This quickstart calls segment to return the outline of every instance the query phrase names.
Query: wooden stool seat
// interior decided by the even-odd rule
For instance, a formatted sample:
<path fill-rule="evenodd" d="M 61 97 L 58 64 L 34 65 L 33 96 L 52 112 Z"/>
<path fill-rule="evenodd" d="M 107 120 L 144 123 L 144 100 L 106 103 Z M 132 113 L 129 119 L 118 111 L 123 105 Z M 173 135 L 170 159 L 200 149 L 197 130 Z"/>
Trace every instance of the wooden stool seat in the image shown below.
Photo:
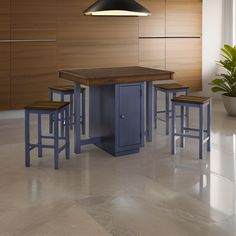
<path fill-rule="evenodd" d="M 187 103 L 202 104 L 208 103 L 211 98 L 210 97 L 194 96 L 188 96 L 183 95 L 176 97 L 171 100 L 175 102 Z"/>
<path fill-rule="evenodd" d="M 166 84 L 157 84 L 153 86 L 156 88 L 166 90 L 171 90 L 186 89 L 190 89 L 188 88 L 190 87 L 186 86 L 176 83 L 170 83 Z"/>
<path fill-rule="evenodd" d="M 25 109 L 34 110 L 47 110 L 54 111 L 59 110 L 68 105 L 69 105 L 69 102 L 63 102 L 47 101 L 39 101 L 35 102 L 26 106 L 25 105 Z"/>

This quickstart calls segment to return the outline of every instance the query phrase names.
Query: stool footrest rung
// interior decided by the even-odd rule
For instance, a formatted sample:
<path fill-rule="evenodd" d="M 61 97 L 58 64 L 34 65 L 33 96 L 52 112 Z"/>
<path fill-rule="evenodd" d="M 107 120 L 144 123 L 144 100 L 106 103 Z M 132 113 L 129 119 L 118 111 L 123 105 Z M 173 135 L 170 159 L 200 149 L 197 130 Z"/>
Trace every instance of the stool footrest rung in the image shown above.
<path fill-rule="evenodd" d="M 41 145 L 42 148 L 53 149 L 54 147 L 54 145 L 47 145 L 43 144 L 45 145 Z"/>
<path fill-rule="evenodd" d="M 200 139 L 200 136 L 194 135 L 183 134 L 179 133 L 175 133 L 174 135 L 179 137 L 183 137 L 196 139 Z"/>
<path fill-rule="evenodd" d="M 167 112 L 164 110 L 162 111 L 156 111 L 156 114 L 165 114 Z M 173 112 L 171 111 L 173 110 L 169 110 L 169 113 Z M 187 114 L 183 115 L 186 116 L 186 115 Z M 181 116 L 179 115 L 178 115 L 179 117 Z"/>
<path fill-rule="evenodd" d="M 156 119 L 166 123 L 166 120 L 165 120 L 161 118 L 157 117 Z"/>
<path fill-rule="evenodd" d="M 166 123 L 166 120 L 159 117 L 156 117 L 156 119 Z M 181 115 L 177 115 L 176 118 L 181 118 Z M 169 119 L 173 118 L 171 117 L 173 116 L 169 116 Z M 186 118 L 186 115 L 185 116 Z"/>
<path fill-rule="evenodd" d="M 42 139 L 54 139 L 54 137 L 52 136 L 41 136 Z M 65 140 L 67 138 L 63 137 L 60 137 L 57 139 L 61 140 Z"/>
<path fill-rule="evenodd" d="M 41 144 L 43 145 L 34 144 L 30 144 L 30 151 L 34 149 L 35 148 L 41 147 L 42 148 L 53 149 L 54 147 L 54 145 L 49 145 Z"/>
<path fill-rule="evenodd" d="M 183 134 L 175 133 L 175 135 L 178 139 L 178 137 L 182 137 L 191 138 L 198 139 L 201 137 L 199 136 L 191 135 Z M 203 141 L 203 143 L 206 143 L 209 139 L 209 137 L 206 137 Z"/>
<path fill-rule="evenodd" d="M 40 145 L 36 144 L 30 144 L 30 151 L 34 149 L 35 148 L 42 147 L 40 148 L 54 149 L 54 145 L 48 145 L 44 144 Z M 62 145 L 59 149 L 59 152 L 63 151 L 66 147 L 66 144 Z"/>
<path fill-rule="evenodd" d="M 160 111 L 155 112 L 158 114 L 166 113 L 166 111 L 164 110 Z M 172 110 L 169 110 L 169 112 L 172 112 Z"/>
<path fill-rule="evenodd" d="M 184 127 L 184 130 L 189 131 L 199 132 L 200 130 L 196 128 L 190 128 Z M 207 132 L 207 130 L 204 130 L 204 132 Z"/>

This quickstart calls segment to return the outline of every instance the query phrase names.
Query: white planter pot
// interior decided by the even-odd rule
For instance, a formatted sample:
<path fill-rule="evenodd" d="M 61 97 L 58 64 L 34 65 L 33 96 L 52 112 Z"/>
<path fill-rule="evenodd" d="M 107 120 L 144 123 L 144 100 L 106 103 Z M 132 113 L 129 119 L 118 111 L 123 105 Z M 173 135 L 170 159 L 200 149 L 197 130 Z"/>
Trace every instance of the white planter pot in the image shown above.
<path fill-rule="evenodd" d="M 234 116 L 236 116 L 236 97 L 232 97 L 224 95 L 222 95 L 222 97 L 225 108 L 229 115 Z"/>

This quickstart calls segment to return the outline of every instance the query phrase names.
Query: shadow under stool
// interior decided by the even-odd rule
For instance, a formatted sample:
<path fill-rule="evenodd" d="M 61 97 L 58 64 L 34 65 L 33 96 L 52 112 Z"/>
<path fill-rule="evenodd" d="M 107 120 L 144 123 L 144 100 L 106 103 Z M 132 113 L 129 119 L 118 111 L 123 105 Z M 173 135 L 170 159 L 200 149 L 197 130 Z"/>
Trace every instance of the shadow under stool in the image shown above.
<path fill-rule="evenodd" d="M 37 101 L 25 107 L 25 166 L 30 168 L 30 151 L 34 149 L 34 148 L 38 148 L 38 156 L 40 159 L 43 155 L 43 148 L 54 149 L 54 168 L 57 169 L 59 168 L 59 154 L 65 149 L 65 156 L 68 161 L 70 155 L 70 151 L 69 128 L 69 102 L 63 102 L 41 101 Z M 46 115 L 53 116 L 54 120 L 54 132 L 52 136 L 47 136 L 42 134 L 42 115 Z M 30 114 L 36 114 L 38 117 L 38 141 L 35 145 L 30 142 Z M 65 136 L 59 133 L 59 115 L 64 114 L 65 126 L 63 126 Z M 54 142 L 53 145 L 47 145 L 42 143 L 43 139 L 53 139 Z M 64 143 L 60 148 L 59 144 L 59 140 L 64 140 Z"/>
<path fill-rule="evenodd" d="M 69 103 L 70 101 L 69 110 L 69 119 L 70 129 L 73 129 L 74 121 L 74 86 L 70 85 L 66 85 L 64 86 L 53 86 L 48 88 L 49 90 L 49 99 L 50 101 L 54 101 L 54 94 L 58 94 L 59 96 L 59 101 L 64 102 L 66 96 L 69 96 Z M 80 122 L 82 126 L 82 134 L 85 134 L 85 88 L 83 87 L 81 87 L 81 96 L 82 106 L 81 117 Z M 49 128 L 49 132 L 52 133 L 53 127 L 53 118 L 54 117 L 50 116 Z M 60 118 L 60 125 L 62 130 L 65 123 L 63 113 L 62 116 Z"/>
<path fill-rule="evenodd" d="M 176 83 L 171 83 L 167 84 L 158 84 L 154 85 L 154 114 L 155 130 L 157 127 L 157 119 L 166 123 L 166 135 L 169 135 L 171 114 L 171 103 L 170 99 L 171 97 L 173 98 L 177 96 L 177 93 L 183 93 L 186 95 L 188 95 L 189 91 L 189 87 Z M 165 94 L 165 110 L 162 110 L 158 111 L 158 97 L 157 99 L 158 92 L 161 92 Z M 188 127 L 188 118 L 189 110 L 190 109 L 186 108 L 186 113 L 187 125 Z M 159 115 L 160 114 L 165 114 L 165 118 L 163 119 L 157 115 Z"/>
<path fill-rule="evenodd" d="M 204 144 L 207 143 L 207 151 L 210 152 L 211 150 L 211 98 L 207 97 L 193 96 L 189 96 L 181 95 L 183 96 L 176 97 L 172 99 L 172 122 L 171 145 L 171 151 L 172 155 L 176 155 L 176 141 L 177 137 L 180 137 L 180 147 L 184 147 L 185 138 L 191 138 L 199 140 L 199 159 L 203 159 L 204 155 Z M 199 123 L 199 128 L 190 128 L 185 126 L 184 112 L 184 108 L 191 108 L 189 107 L 198 109 Z M 181 114 L 180 131 L 178 134 L 176 131 L 176 108 L 180 106 Z M 207 121 L 206 119 L 207 126 L 204 130 L 204 112 L 205 108 L 207 112 Z M 192 131 L 197 133 L 197 135 L 187 134 L 186 135 L 186 131 Z"/>

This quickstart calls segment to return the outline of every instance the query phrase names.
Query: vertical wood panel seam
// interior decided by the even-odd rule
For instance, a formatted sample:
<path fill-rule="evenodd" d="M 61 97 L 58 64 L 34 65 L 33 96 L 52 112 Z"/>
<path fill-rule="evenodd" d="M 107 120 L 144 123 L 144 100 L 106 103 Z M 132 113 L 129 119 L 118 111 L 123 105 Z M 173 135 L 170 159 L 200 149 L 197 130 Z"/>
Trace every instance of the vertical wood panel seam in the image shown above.
<path fill-rule="evenodd" d="M 165 37 L 167 36 L 167 0 L 165 0 Z M 165 38 L 165 69 L 167 69 L 167 39 Z"/>

